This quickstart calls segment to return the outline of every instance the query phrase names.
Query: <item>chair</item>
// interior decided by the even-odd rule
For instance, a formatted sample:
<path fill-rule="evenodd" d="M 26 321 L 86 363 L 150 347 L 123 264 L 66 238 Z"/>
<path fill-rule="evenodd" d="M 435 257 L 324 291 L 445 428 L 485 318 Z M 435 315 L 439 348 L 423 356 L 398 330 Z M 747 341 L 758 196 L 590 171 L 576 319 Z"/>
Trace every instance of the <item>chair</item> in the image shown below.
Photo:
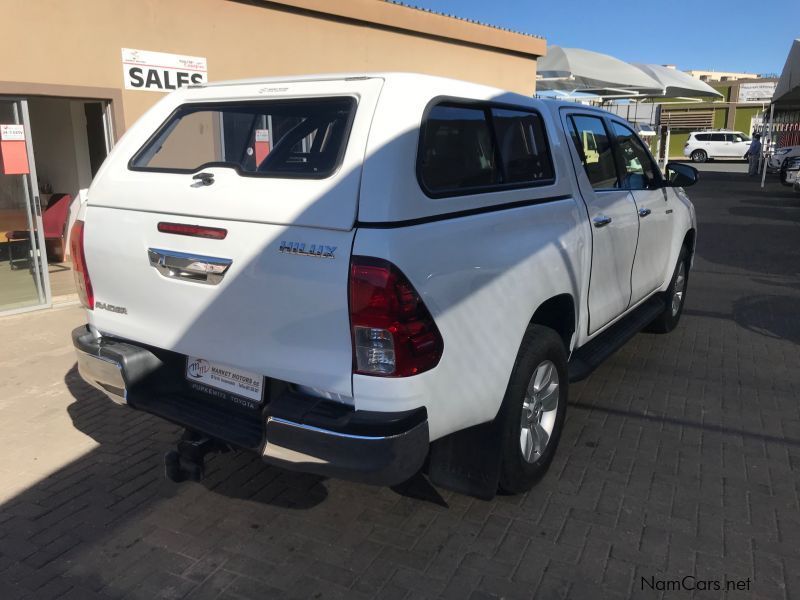
<path fill-rule="evenodd" d="M 42 222 L 46 243 L 52 242 L 54 249 L 52 257 L 54 262 L 64 262 L 65 248 L 66 230 L 73 197 L 69 194 L 55 194 L 51 198 L 42 216 Z M 14 259 L 14 247 L 21 242 L 30 243 L 31 232 L 27 230 L 5 232 L 6 239 L 9 244 L 9 262 L 13 270 L 16 262 L 27 262 L 27 256 Z"/>

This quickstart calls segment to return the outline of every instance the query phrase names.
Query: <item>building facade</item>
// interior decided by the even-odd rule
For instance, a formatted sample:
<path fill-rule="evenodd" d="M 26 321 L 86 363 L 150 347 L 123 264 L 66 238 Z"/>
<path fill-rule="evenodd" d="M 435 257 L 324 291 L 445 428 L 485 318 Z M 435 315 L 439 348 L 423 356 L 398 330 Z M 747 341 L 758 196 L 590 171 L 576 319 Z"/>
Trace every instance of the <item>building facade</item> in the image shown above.
<path fill-rule="evenodd" d="M 710 70 L 700 70 L 694 69 L 685 71 L 686 73 L 695 78 L 706 82 L 719 82 L 734 81 L 744 79 L 752 80 L 760 78 L 759 74 L 754 73 L 734 72 L 726 72 Z"/>
<path fill-rule="evenodd" d="M 80 190 L 85 190 L 111 147 L 126 128 L 171 89 L 195 83 L 253 77 L 342 72 L 413 71 L 473 81 L 529 95 L 534 92 L 537 58 L 545 54 L 546 40 L 381 0 L 88 0 L 14 0 L 4 3 L 0 69 L 0 313 L 50 305 L 52 297 L 68 295 L 73 289 L 67 246 L 68 227 Z"/>

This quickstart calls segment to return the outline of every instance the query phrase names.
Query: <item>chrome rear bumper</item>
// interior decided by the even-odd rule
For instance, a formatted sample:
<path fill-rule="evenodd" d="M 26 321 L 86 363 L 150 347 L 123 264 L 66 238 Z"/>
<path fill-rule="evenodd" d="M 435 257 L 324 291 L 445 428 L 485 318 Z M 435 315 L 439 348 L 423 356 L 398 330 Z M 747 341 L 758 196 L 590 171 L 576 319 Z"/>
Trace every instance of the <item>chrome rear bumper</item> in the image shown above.
<path fill-rule="evenodd" d="M 427 415 L 424 408 L 394 413 L 359 411 L 338 403 L 299 393 L 287 384 L 277 385 L 281 391 L 272 395 L 264 406 L 250 413 L 222 404 L 210 404 L 181 391 L 184 382 L 183 367 L 176 368 L 173 363 L 185 364 L 185 357 L 164 351 L 153 350 L 110 338 L 97 338 L 84 326 L 72 332 L 80 376 L 89 384 L 105 393 L 114 402 L 156 415 L 194 431 L 230 444 L 259 452 L 265 461 L 284 468 L 380 485 L 393 485 L 407 480 L 421 468 L 428 454 L 429 438 Z"/>
<path fill-rule="evenodd" d="M 128 404 L 128 391 L 132 385 L 161 366 L 161 362 L 151 351 L 125 342 L 103 338 L 96 338 L 86 325 L 72 331 L 73 344 L 76 350 L 78 370 L 82 378 L 89 384 L 103 392 L 113 401 L 119 404 Z"/>

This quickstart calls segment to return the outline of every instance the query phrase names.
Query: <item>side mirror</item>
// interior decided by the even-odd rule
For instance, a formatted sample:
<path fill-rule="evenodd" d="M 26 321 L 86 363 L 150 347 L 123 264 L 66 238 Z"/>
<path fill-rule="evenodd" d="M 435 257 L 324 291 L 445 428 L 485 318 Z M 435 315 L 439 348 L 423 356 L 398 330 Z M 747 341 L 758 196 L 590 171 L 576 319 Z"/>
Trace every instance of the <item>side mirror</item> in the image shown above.
<path fill-rule="evenodd" d="M 666 185 L 670 187 L 687 187 L 695 184 L 699 178 L 699 173 L 697 169 L 687 164 L 674 162 L 671 162 L 666 165 L 665 171 Z"/>

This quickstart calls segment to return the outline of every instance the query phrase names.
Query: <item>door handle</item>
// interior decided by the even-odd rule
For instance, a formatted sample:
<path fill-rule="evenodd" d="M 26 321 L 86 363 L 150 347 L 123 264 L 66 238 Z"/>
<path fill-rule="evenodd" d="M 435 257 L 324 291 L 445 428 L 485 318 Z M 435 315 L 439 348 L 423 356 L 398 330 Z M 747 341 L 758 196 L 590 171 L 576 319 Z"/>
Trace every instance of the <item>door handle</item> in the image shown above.
<path fill-rule="evenodd" d="M 191 254 L 154 248 L 148 248 L 149 263 L 165 277 L 178 279 L 211 285 L 216 285 L 220 283 L 232 263 L 231 259 L 222 258 Z"/>
<path fill-rule="evenodd" d="M 196 181 L 200 184 L 204 186 L 211 186 L 214 182 L 214 174 L 209 172 L 203 172 L 192 176 L 192 179 Z"/>
<path fill-rule="evenodd" d="M 651 210 L 648 208 L 640 208 L 638 212 L 639 216 L 643 218 L 651 214 Z"/>
<path fill-rule="evenodd" d="M 599 215 L 594 217 L 592 221 L 595 228 L 601 228 L 606 226 L 612 222 L 612 218 L 604 215 Z"/>

